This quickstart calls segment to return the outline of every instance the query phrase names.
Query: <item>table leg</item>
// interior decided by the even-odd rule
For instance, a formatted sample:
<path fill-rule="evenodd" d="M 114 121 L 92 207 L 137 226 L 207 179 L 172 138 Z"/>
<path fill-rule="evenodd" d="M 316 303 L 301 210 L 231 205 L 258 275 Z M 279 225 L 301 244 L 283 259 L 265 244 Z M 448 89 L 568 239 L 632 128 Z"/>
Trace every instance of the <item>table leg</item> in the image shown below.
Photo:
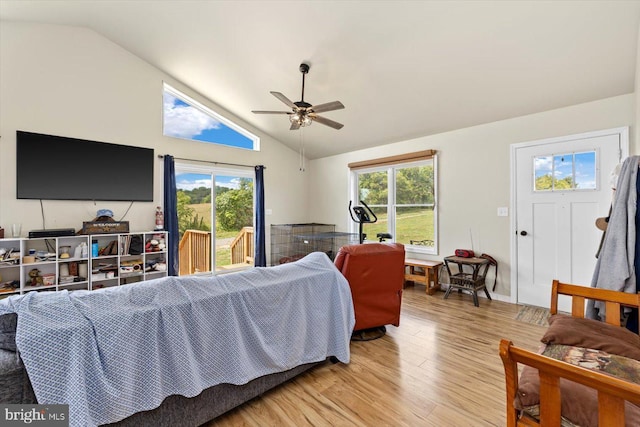
<path fill-rule="evenodd" d="M 474 288 L 472 291 L 474 305 L 477 307 L 479 307 L 479 303 L 478 299 L 477 292 Z"/>
<path fill-rule="evenodd" d="M 451 285 L 449 285 L 445 294 L 444 299 L 447 299 L 448 298 L 450 293 L 453 288 Z"/>
<path fill-rule="evenodd" d="M 440 288 L 439 279 L 439 270 L 442 264 L 431 266 L 424 272 L 427 274 L 428 294 L 431 295 L 435 294 Z"/>

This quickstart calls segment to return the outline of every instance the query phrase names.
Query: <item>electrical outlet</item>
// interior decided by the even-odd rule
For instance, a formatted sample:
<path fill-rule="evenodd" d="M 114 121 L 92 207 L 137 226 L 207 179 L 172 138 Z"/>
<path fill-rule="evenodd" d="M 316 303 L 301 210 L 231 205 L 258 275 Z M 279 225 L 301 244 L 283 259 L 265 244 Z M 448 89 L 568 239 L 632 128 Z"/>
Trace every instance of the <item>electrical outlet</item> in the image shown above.
<path fill-rule="evenodd" d="M 265 209 L 265 215 L 272 215 L 272 209 Z"/>
<path fill-rule="evenodd" d="M 508 215 L 508 207 L 498 207 L 497 210 L 497 215 L 503 217 L 507 217 Z"/>

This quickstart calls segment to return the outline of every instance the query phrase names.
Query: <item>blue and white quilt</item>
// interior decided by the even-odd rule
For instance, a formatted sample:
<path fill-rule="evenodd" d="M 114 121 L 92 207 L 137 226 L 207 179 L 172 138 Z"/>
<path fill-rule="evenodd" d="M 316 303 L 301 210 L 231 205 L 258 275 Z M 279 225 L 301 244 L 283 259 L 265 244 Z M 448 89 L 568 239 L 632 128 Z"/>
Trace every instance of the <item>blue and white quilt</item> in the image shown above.
<path fill-rule="evenodd" d="M 69 403 L 71 426 L 93 426 L 118 421 L 136 412 L 155 408 L 168 396 L 174 394 L 192 397 L 209 387 L 221 383 L 244 384 L 257 377 L 287 370 L 302 364 L 321 361 L 332 355 L 345 364 L 350 360 L 349 342 L 355 321 L 349 284 L 324 253 L 313 253 L 299 261 L 274 267 L 262 268 L 212 277 L 169 277 L 136 284 L 93 291 L 33 292 L 0 300 L 0 314 L 14 312 L 18 314 L 16 342 L 39 403 L 48 404 Z"/>

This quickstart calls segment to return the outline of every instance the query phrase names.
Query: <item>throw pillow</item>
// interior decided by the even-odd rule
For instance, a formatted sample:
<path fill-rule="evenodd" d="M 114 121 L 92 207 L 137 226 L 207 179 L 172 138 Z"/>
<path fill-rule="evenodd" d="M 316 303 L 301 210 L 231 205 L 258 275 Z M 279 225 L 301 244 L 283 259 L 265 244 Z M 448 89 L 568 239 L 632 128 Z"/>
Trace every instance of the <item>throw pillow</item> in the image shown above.
<path fill-rule="evenodd" d="M 541 340 L 544 344 L 558 344 L 595 349 L 630 358 L 640 361 L 640 337 L 624 328 L 591 319 L 577 318 L 560 314 L 550 316 L 549 327 Z"/>

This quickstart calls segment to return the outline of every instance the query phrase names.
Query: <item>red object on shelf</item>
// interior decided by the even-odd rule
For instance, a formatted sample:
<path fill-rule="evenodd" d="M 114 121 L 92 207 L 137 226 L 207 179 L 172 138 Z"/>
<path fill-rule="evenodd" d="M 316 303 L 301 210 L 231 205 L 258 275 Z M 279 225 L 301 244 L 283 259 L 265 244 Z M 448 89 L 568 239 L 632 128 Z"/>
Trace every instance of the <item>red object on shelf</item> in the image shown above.
<path fill-rule="evenodd" d="M 474 252 L 473 250 L 465 249 L 456 249 L 455 252 L 455 256 L 461 257 L 464 258 L 471 258 L 475 256 Z"/>

